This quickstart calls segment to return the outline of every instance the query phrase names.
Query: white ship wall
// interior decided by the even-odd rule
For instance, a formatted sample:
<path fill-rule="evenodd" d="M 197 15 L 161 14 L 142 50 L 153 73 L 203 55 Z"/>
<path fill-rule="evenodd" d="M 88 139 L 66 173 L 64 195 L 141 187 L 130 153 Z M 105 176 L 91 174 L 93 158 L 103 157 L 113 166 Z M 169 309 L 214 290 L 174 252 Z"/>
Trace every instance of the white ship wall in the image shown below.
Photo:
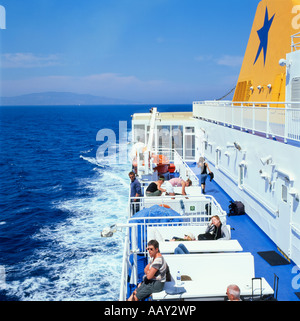
<path fill-rule="evenodd" d="M 299 86 L 300 80 L 300 50 L 298 50 L 287 54 L 286 59 L 286 92 L 286 101 L 290 102 L 291 101 L 300 101 L 300 84 Z M 299 106 L 297 103 L 296 107 L 299 108 Z"/>
<path fill-rule="evenodd" d="M 204 154 L 215 176 L 215 181 L 235 200 L 240 200 L 245 204 L 246 212 L 253 220 L 277 245 L 283 252 L 297 264 L 300 265 L 300 208 L 299 204 L 300 184 L 300 171 L 299 167 L 300 153 L 300 148 L 248 133 L 199 119 L 195 119 L 198 136 L 196 142 L 202 141 L 201 145 L 197 152 Z M 234 142 L 238 144 L 239 150 L 233 145 Z M 243 181 L 240 174 L 244 174 Z"/>

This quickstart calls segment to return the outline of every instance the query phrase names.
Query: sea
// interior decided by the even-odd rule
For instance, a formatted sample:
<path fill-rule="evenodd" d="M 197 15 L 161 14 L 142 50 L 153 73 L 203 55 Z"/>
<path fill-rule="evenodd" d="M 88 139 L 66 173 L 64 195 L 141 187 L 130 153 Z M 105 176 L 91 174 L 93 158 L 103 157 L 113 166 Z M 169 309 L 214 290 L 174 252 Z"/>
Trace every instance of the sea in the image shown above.
<path fill-rule="evenodd" d="M 131 115 L 139 112 L 148 113 L 151 105 L 110 105 L 106 106 L 0 106 L 0 293 L 0 301 L 118 301 L 119 294 L 125 231 L 119 231 L 109 238 L 102 238 L 100 234 L 103 229 L 116 223 L 126 222 L 129 187 L 130 182 L 128 174 L 131 169 L 131 162 L 124 162 L 124 149 L 122 149 L 122 157 L 118 157 L 121 152 L 120 146 L 126 144 L 128 152 L 132 146 L 131 135 Z M 191 105 L 157 105 L 158 112 L 177 111 L 193 111 Z M 104 153 L 99 153 L 106 145 L 108 150 Z"/>

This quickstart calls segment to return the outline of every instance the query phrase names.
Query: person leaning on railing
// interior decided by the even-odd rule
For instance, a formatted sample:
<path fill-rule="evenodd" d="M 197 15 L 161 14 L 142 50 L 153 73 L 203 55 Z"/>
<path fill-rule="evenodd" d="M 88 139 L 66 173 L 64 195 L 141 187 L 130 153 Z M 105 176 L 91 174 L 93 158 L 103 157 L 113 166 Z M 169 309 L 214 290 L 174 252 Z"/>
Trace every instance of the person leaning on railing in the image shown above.
<path fill-rule="evenodd" d="M 129 177 L 131 181 L 130 186 L 131 207 L 131 210 L 133 214 L 134 214 L 139 211 L 140 207 L 139 201 L 139 197 L 142 196 L 141 186 L 140 182 L 136 179 L 135 174 L 133 171 L 129 173 Z M 137 198 L 134 198 L 135 197 Z"/>

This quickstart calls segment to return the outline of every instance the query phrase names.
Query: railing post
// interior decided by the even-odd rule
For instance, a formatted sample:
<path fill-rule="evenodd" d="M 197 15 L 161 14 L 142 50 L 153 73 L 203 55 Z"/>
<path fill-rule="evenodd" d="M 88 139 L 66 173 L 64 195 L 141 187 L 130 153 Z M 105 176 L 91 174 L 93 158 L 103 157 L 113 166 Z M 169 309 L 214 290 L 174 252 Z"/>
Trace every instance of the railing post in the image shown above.
<path fill-rule="evenodd" d="M 255 134 L 255 105 L 253 102 L 252 107 L 252 134 Z"/>
<path fill-rule="evenodd" d="M 233 122 L 234 116 L 233 117 L 234 113 L 234 105 L 232 102 L 231 107 L 231 128 L 234 128 Z"/>
<path fill-rule="evenodd" d="M 243 108 L 244 106 L 242 102 L 241 104 L 241 117 L 240 126 L 240 130 L 243 131 Z"/>
<path fill-rule="evenodd" d="M 131 236 L 132 243 L 132 247 L 131 249 L 133 253 L 133 263 L 131 275 L 130 283 L 133 284 L 137 285 L 138 279 L 137 259 L 137 254 L 136 252 L 138 251 L 137 236 L 138 236 L 137 231 L 137 225 L 136 225 L 131 228 L 131 232 L 132 238 Z"/>
<path fill-rule="evenodd" d="M 287 140 L 289 132 L 289 115 L 288 117 L 289 113 L 289 104 L 285 104 L 285 121 L 284 136 L 284 143 L 287 143 Z"/>
<path fill-rule="evenodd" d="M 268 102 L 267 107 L 267 122 L 266 126 L 267 124 L 266 133 L 266 137 L 269 138 L 270 125 L 269 121 L 269 118 L 270 106 Z"/>

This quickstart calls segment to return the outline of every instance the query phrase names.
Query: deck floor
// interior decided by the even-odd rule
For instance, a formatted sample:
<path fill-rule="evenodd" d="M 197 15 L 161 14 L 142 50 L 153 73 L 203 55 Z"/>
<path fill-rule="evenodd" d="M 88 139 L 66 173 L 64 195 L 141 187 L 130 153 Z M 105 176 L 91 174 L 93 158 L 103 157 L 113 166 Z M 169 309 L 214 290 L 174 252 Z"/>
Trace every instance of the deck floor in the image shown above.
<path fill-rule="evenodd" d="M 300 292 L 300 269 L 292 262 L 287 265 L 272 266 L 263 259 L 257 252 L 262 251 L 275 251 L 280 254 L 275 243 L 263 232 L 247 214 L 239 216 L 229 216 L 227 219 L 228 224 L 233 228 L 232 232 L 232 239 L 237 239 L 243 248 L 245 252 L 250 252 L 253 254 L 255 263 L 255 277 L 264 277 L 273 288 L 274 278 L 274 273 L 279 277 L 278 288 L 278 293 L 277 297 L 278 301 L 300 301 L 298 297 L 295 293 Z M 207 178 L 206 185 L 206 195 L 212 195 L 225 211 L 228 212 L 228 207 L 232 199 L 214 180 L 210 182 Z M 188 164 L 198 177 L 199 177 L 197 168 L 195 163 Z"/>

